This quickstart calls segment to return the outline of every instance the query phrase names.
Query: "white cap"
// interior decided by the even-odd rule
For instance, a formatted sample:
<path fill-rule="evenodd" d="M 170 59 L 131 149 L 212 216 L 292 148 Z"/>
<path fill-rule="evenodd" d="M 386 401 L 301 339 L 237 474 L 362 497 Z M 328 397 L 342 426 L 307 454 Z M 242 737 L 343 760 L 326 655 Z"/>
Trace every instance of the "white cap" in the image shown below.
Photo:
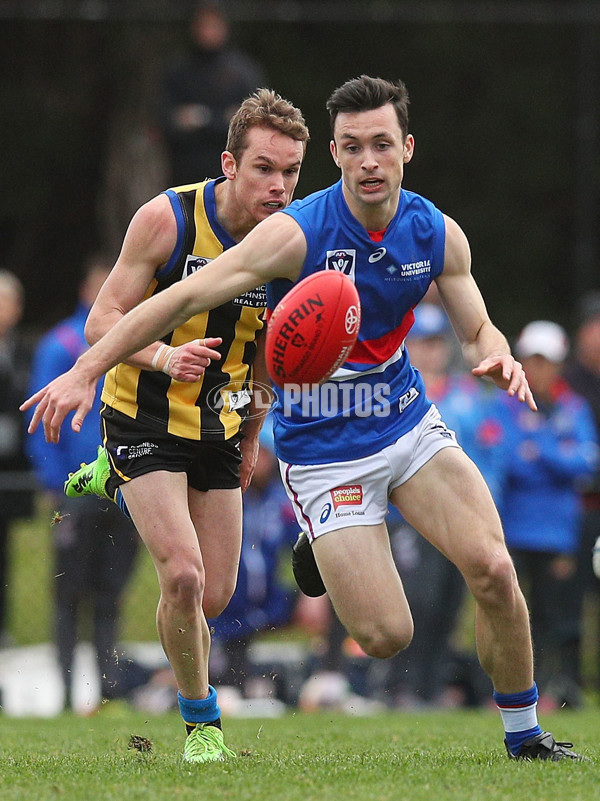
<path fill-rule="evenodd" d="M 568 353 L 569 343 L 565 330 L 559 325 L 553 322 L 540 320 L 532 322 L 524 327 L 515 344 L 515 353 L 519 359 L 535 355 L 540 355 L 552 362 L 559 363 L 563 361 Z"/>

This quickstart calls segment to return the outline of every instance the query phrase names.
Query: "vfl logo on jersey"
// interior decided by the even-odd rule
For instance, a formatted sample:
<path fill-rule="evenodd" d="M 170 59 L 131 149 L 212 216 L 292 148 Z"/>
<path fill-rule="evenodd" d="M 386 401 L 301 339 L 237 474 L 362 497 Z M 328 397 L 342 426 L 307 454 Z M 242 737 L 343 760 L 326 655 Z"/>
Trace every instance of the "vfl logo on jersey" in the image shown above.
<path fill-rule="evenodd" d="M 356 249 L 339 249 L 335 250 L 327 251 L 325 268 L 329 270 L 337 270 L 345 275 L 355 282 L 355 273 Z"/>
<path fill-rule="evenodd" d="M 330 491 L 334 510 L 337 510 L 339 506 L 358 506 L 362 504 L 363 500 L 363 490 L 362 485 L 348 485 L 344 486 L 338 487 Z"/>
<path fill-rule="evenodd" d="M 266 296 L 266 285 L 263 285 L 252 290 L 250 290 L 233 299 L 233 304 L 236 305 L 245 306 L 255 308 L 261 308 L 266 307 L 267 303 Z"/>
<path fill-rule="evenodd" d="M 375 263 L 377 262 L 386 255 L 387 251 L 386 247 L 380 247 L 369 256 L 368 261 L 370 263 Z"/>
<path fill-rule="evenodd" d="M 186 258 L 181 279 L 185 279 L 212 261 L 212 259 L 197 256 L 189 254 Z"/>

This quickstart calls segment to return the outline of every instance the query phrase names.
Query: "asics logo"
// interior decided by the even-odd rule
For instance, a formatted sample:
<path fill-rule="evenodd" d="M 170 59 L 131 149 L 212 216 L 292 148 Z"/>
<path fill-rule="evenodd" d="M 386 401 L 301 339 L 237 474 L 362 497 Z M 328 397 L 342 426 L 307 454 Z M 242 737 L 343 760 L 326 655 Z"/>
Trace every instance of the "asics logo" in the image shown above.
<path fill-rule="evenodd" d="M 380 247 L 370 255 L 368 259 L 369 263 L 376 263 L 385 256 L 387 251 L 385 247 Z"/>

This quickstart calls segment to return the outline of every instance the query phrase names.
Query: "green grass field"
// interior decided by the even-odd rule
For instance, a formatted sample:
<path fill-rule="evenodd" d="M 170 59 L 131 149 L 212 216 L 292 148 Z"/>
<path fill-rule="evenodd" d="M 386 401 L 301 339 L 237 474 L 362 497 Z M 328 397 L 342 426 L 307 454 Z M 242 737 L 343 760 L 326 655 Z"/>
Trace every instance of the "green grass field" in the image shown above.
<path fill-rule="evenodd" d="M 591 759 L 584 763 L 515 763 L 505 757 L 499 718 L 496 712 L 398 713 L 363 719 L 325 713 L 309 716 L 291 712 L 282 719 L 226 719 L 226 742 L 239 754 L 236 760 L 203 766 L 187 765 L 180 760 L 184 731 L 177 713 L 154 717 L 119 709 L 119 715 L 108 706 L 97 717 L 85 719 L 66 714 L 53 720 L 0 719 L 0 798 L 4 801 L 43 801 L 61 799 L 72 801 L 155 801 L 205 799 L 244 801 L 332 801 L 344 800 L 385 801 L 442 801 L 453 798 L 462 801 L 508 801 L 525 798 L 534 801 L 589 801 L 598 798 L 598 767 L 600 763 L 597 708 L 547 715 L 543 722 L 560 739 L 575 739 L 578 749 Z M 132 734 L 151 740 L 151 752 L 140 752 L 127 748 Z"/>

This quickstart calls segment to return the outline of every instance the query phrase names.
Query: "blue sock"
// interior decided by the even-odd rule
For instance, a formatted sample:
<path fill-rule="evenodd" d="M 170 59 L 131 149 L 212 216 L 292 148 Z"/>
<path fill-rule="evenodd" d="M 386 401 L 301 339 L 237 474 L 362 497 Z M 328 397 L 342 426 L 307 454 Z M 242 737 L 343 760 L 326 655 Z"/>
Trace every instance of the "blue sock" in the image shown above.
<path fill-rule="evenodd" d="M 116 492 L 115 498 L 114 500 L 117 505 L 121 511 L 127 518 L 131 520 L 131 516 L 128 509 L 123 496 L 120 488 L 118 488 Z"/>
<path fill-rule="evenodd" d="M 531 689 L 519 693 L 509 694 L 504 694 L 494 691 L 493 697 L 500 711 L 504 726 L 506 743 L 513 754 L 517 755 L 524 741 L 543 732 L 537 721 L 537 710 L 538 690 L 535 682 Z"/>
<path fill-rule="evenodd" d="M 183 697 L 179 691 L 177 695 L 180 713 L 185 723 L 189 726 L 193 726 L 198 723 L 211 723 L 219 719 L 221 713 L 217 701 L 217 695 L 215 689 L 209 684 L 209 693 L 207 697 L 203 699 L 188 699 Z"/>

